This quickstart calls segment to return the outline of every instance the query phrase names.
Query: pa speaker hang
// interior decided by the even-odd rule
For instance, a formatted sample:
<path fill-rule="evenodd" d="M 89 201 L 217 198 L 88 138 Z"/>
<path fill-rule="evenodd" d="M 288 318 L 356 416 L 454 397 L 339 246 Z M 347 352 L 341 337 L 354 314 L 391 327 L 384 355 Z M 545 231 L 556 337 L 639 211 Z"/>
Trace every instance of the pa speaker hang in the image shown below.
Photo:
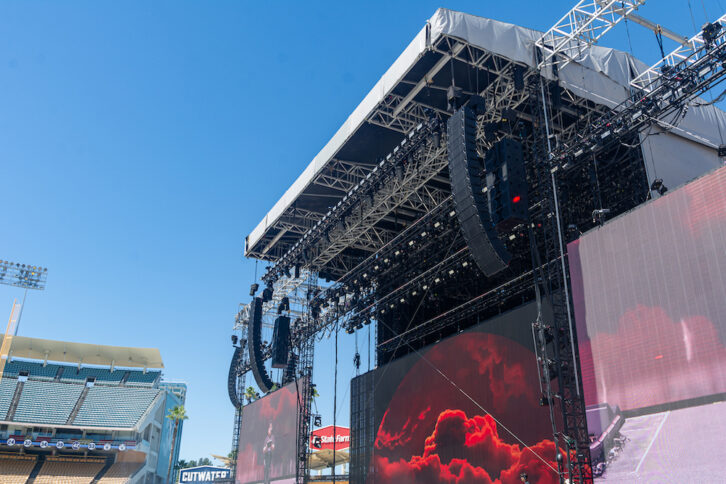
<path fill-rule="evenodd" d="M 288 357 L 290 337 L 290 318 L 286 316 L 280 316 L 276 318 L 274 325 L 272 347 L 272 368 L 285 369 L 288 365 Z"/>
<path fill-rule="evenodd" d="M 250 334 L 248 347 L 249 351 L 250 365 L 256 382 L 261 391 L 265 393 L 269 392 L 274 385 L 264 365 L 264 360 L 261 337 L 262 329 L 262 309 L 263 303 L 261 297 L 254 297 L 250 308 L 249 331 Z"/>
<path fill-rule="evenodd" d="M 447 122 L 449 167 L 452 195 L 463 235 L 478 267 L 487 276 L 491 276 L 506 268 L 511 259 L 511 255 L 499 238 L 489 211 L 489 201 L 484 193 L 485 181 L 482 176 L 484 169 L 484 161 L 477 152 L 476 145 L 477 111 L 483 110 L 484 103 L 482 99 L 475 97 L 451 116 Z"/>

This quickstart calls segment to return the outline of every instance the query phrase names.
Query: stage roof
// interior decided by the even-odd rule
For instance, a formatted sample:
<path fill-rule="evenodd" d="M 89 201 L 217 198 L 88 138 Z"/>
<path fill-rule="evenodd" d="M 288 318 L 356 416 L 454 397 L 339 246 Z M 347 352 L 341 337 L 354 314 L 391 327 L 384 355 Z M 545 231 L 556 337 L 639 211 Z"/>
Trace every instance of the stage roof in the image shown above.
<path fill-rule="evenodd" d="M 66 363 L 122 367 L 131 368 L 147 368 L 160 369 L 164 367 L 159 350 L 155 348 L 137 348 L 66 342 L 19 336 L 13 336 L 10 354 L 11 358 L 19 358 Z"/>
<path fill-rule="evenodd" d="M 365 178 L 379 161 L 398 145 L 411 130 L 428 119 L 432 111 L 446 118 L 450 115 L 446 107 L 446 90 L 451 84 L 452 75 L 467 96 L 477 92 L 493 102 L 495 110 L 522 108 L 527 95 L 512 88 L 513 65 L 533 68 L 536 64 L 534 43 L 542 33 L 527 28 L 440 8 L 435 13 L 328 142 L 246 238 L 245 256 L 274 261 L 282 256 Z M 649 176 L 656 170 L 667 186 L 677 186 L 718 165 L 716 150 L 719 143 L 718 124 L 726 133 L 726 119 L 723 112 L 711 106 L 691 107 L 684 118 L 661 136 L 651 137 L 642 149 Z M 648 66 L 626 53 L 601 46 L 589 48 L 583 59 L 568 64 L 558 73 L 558 83 L 565 93 L 565 115 L 571 119 L 583 116 L 583 112 L 603 112 L 623 101 L 630 93 L 629 82 Z M 385 242 L 387 234 L 395 233 L 399 226 L 421 215 L 413 202 L 388 218 L 386 227 L 380 218 L 371 240 Z M 445 167 L 425 181 L 428 192 L 449 192 Z M 374 243 L 351 246 L 355 250 L 370 251 Z M 552 125 L 556 135 L 559 127 L 555 118 Z M 544 72 L 545 77 L 553 79 L 551 72 Z"/>

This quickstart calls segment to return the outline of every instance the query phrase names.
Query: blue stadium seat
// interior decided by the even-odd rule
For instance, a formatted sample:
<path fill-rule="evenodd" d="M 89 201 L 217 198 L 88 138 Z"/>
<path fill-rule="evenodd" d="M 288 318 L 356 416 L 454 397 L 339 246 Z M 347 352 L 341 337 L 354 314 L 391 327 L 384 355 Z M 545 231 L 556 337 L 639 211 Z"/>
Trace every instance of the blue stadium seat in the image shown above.
<path fill-rule="evenodd" d="M 0 382 L 0 420 L 4 420 L 6 416 L 16 388 L 17 380 L 15 379 L 11 379 L 3 378 Z"/>
<path fill-rule="evenodd" d="M 30 378 L 34 379 L 53 380 L 58 372 L 59 365 L 51 364 L 43 365 L 42 363 L 17 360 L 13 360 L 5 365 L 4 374 L 8 376 L 18 376 L 21 371 L 27 371 Z"/>
<path fill-rule="evenodd" d="M 126 383 L 133 386 L 137 385 L 140 386 L 149 386 L 153 384 L 157 379 L 160 376 L 161 372 L 157 371 L 147 371 L 145 374 L 141 371 L 131 371 L 128 378 Z"/>
<path fill-rule="evenodd" d="M 66 382 L 84 382 L 89 377 L 94 377 L 97 383 L 106 383 L 115 384 L 119 383 L 125 374 L 125 370 L 116 370 L 112 372 L 108 369 L 100 368 L 81 368 L 80 370 L 76 367 L 65 367 L 62 375 L 61 376 L 61 381 Z"/>
<path fill-rule="evenodd" d="M 89 390 L 85 400 L 73 422 L 74 425 L 88 425 L 108 427 L 121 427 L 125 428 L 132 427 L 136 424 L 161 391 L 157 389 L 151 388 L 112 386 L 93 386 Z"/>
<path fill-rule="evenodd" d="M 25 382 L 13 420 L 19 422 L 59 424 L 65 424 L 81 394 L 84 386 L 71 384 L 29 380 Z"/>

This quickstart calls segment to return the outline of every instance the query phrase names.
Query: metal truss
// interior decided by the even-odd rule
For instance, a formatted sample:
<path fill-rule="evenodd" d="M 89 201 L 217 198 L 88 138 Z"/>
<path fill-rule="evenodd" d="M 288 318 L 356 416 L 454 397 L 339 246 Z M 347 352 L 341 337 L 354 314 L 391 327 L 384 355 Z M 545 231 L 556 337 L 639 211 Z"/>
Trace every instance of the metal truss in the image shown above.
<path fill-rule="evenodd" d="M 292 246 L 263 277 L 266 282 L 274 281 L 293 265 L 302 264 L 320 269 L 348 248 L 370 252 L 375 251 L 395 235 L 395 230 L 387 229 L 377 224 L 387 217 L 391 221 L 397 222 L 395 215 L 392 221 L 389 216 L 393 210 L 409 211 L 412 217 L 426 211 L 448 195 L 443 190 L 423 185 L 438 175 L 447 165 L 445 151 L 440 142 L 434 142 L 434 133 L 440 134 L 440 121 L 436 118 L 430 118 L 427 122 L 418 124 L 393 150 L 386 158 L 381 160 L 333 207 Z"/>
<path fill-rule="evenodd" d="M 414 102 L 414 98 L 424 89 L 432 85 L 434 76 L 454 57 L 458 55 L 466 48 L 467 44 L 451 39 L 448 51 L 442 53 L 441 57 L 428 72 L 405 96 L 390 94 L 376 109 L 367 120 L 371 123 L 406 134 L 419 123 L 424 122 L 429 118 L 429 112 L 433 110 L 445 115 L 449 113 L 428 105 L 418 102 Z"/>
<path fill-rule="evenodd" d="M 441 111 L 433 107 L 417 102 L 407 102 L 404 96 L 397 95 L 392 93 L 386 97 L 376 109 L 369 117 L 367 121 L 373 124 L 405 134 L 409 132 L 421 123 L 426 121 L 430 116 L 430 110 Z M 400 107 L 401 111 L 397 111 Z"/>
<path fill-rule="evenodd" d="M 693 65 L 699 61 L 703 56 L 708 55 L 710 48 L 719 46 L 726 41 L 723 35 L 719 35 L 714 39 L 705 40 L 703 30 L 681 45 L 665 57 L 635 78 L 630 83 L 633 88 L 644 91 L 649 92 L 659 85 L 658 80 L 671 69 L 680 64 L 681 68 Z M 712 24 L 723 30 L 726 25 L 726 15 L 723 15 Z"/>
<path fill-rule="evenodd" d="M 375 227 L 381 220 L 398 208 L 408 208 L 420 213 L 426 213 L 449 196 L 444 190 L 436 189 L 425 185 L 448 166 L 445 145 L 433 146 L 428 144 L 418 163 L 407 164 L 402 179 L 395 178 L 373 195 L 373 202 L 365 205 L 344 220 L 344 226 L 329 245 L 311 262 L 316 267 L 322 267 L 348 247 L 357 247 L 373 253 L 394 237 L 392 232 L 383 232 Z"/>
<path fill-rule="evenodd" d="M 334 158 L 329 162 L 313 181 L 312 183 L 316 185 L 337 190 L 346 193 L 350 191 L 353 187 L 366 177 L 373 167 L 371 166 L 365 166 L 354 162 L 346 161 Z"/>
<path fill-rule="evenodd" d="M 535 45 L 542 50 L 542 59 L 537 66 L 539 70 L 556 64 L 560 69 L 570 62 L 580 60 L 585 51 L 618 23 L 643 4 L 646 0 L 582 0 L 574 7 L 552 27 L 536 41 Z"/>
<path fill-rule="evenodd" d="M 673 127 L 672 122 L 677 122 L 690 101 L 723 81 L 726 76 L 726 31 L 722 28 L 711 44 L 702 44 L 692 55 L 675 65 L 667 72 L 663 72 L 645 89 L 632 99 L 628 99 L 609 112 L 592 121 L 590 125 L 575 137 L 553 150 L 550 154 L 554 169 L 562 168 L 566 170 L 573 168 L 583 157 L 587 158 L 612 146 L 654 124 L 664 126 L 668 129 Z M 671 122 L 663 121 L 667 116 L 676 112 L 676 120 Z"/>

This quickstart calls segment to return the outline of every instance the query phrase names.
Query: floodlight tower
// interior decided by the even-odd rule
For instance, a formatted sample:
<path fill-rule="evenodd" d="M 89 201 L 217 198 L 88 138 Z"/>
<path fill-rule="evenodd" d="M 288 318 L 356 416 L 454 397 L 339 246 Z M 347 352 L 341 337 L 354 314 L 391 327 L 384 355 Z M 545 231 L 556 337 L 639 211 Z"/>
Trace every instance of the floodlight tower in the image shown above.
<path fill-rule="evenodd" d="M 13 337 L 17 334 L 20 320 L 28 289 L 39 290 L 44 290 L 47 279 L 47 268 L 25 264 L 15 263 L 8 261 L 0 260 L 0 284 L 24 288 L 25 290 L 22 302 L 18 304 L 17 299 L 14 300 L 8 324 L 0 348 L 0 380 L 3 374 L 5 365 L 8 359 Z"/>

